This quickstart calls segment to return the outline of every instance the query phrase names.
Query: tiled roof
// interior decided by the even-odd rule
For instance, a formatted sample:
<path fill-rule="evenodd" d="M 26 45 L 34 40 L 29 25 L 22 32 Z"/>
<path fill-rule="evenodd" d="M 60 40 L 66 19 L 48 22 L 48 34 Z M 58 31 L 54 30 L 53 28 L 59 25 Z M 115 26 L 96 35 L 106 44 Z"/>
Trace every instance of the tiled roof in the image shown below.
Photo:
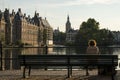
<path fill-rule="evenodd" d="M 50 27 L 50 25 L 46 19 L 42 19 L 43 26 L 44 24 L 46 27 Z"/>

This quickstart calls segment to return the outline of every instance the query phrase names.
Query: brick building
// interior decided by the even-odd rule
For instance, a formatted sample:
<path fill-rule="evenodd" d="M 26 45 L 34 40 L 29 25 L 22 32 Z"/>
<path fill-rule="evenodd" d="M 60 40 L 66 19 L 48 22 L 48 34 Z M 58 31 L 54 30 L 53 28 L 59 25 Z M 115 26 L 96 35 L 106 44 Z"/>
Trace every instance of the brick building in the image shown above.
<path fill-rule="evenodd" d="M 15 45 L 22 44 L 27 45 L 38 46 L 45 45 L 49 45 L 49 42 L 51 42 L 52 44 L 53 40 L 53 30 L 52 28 L 46 19 L 47 18 L 43 19 L 41 18 L 43 17 L 39 17 L 39 13 L 36 13 L 35 11 L 34 17 L 31 18 L 30 16 L 26 17 L 26 14 L 23 14 L 20 8 L 19 8 L 16 14 L 13 9 L 12 14 L 10 14 L 8 9 L 4 9 L 6 10 L 2 13 L 1 11 L 2 15 L 0 27 L 4 27 L 2 26 L 4 25 L 5 40 L 5 44 L 7 45 L 11 44 Z M 52 45 L 51 43 L 50 45 Z M 1 28 L 0 29 L 1 31 Z"/>
<path fill-rule="evenodd" d="M 3 14 L 0 9 L 0 42 L 1 40 L 4 44 L 5 42 L 5 22 Z"/>

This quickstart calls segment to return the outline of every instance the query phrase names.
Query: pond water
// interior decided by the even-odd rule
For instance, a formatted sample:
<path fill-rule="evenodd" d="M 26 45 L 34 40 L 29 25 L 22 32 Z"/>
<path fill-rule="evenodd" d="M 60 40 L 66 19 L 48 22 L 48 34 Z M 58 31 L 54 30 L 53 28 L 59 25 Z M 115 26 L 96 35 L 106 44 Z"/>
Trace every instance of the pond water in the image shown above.
<path fill-rule="evenodd" d="M 3 48 L 2 52 L 3 52 L 0 56 L 0 68 L 3 70 L 20 69 L 20 67 L 18 59 L 18 55 L 25 54 L 32 54 L 30 55 L 34 54 L 38 55 L 43 54 L 51 54 L 62 55 L 77 54 L 75 55 L 80 54 L 85 54 L 86 50 L 86 47 L 68 47 L 61 46 L 57 47 L 49 47 L 47 51 L 49 52 L 46 52 L 46 48 L 36 48 L 38 47 L 32 48 Z M 119 59 L 120 57 L 120 46 L 111 46 L 107 47 L 99 47 L 100 49 L 100 53 L 103 54 L 111 54 L 118 55 Z M 118 65 L 116 69 L 120 69 Z M 2 56 L 2 60 L 1 58 Z M 120 62 L 119 60 L 118 62 Z"/>

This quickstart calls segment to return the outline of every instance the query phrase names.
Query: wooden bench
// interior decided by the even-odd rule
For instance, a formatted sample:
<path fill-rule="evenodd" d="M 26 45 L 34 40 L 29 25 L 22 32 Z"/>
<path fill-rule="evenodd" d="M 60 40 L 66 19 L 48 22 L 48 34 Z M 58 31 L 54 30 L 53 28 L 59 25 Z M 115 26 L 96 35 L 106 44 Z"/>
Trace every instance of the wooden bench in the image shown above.
<path fill-rule="evenodd" d="M 25 79 L 26 75 L 26 68 L 28 68 L 29 69 L 28 76 L 30 76 L 32 66 L 33 67 L 46 68 L 53 67 L 53 69 L 57 67 L 56 66 L 63 68 L 66 68 L 68 72 L 67 71 L 68 75 L 67 77 L 73 76 L 72 75 L 72 69 L 75 68 L 86 67 L 91 66 L 95 66 L 100 68 L 111 67 L 112 67 L 113 71 L 112 69 L 112 75 L 111 73 L 112 80 L 114 80 L 114 74 L 115 68 L 118 64 L 118 55 L 93 55 L 95 54 L 91 55 L 86 55 L 80 54 L 82 55 L 20 55 L 18 56 L 20 61 L 20 66 L 23 66 L 24 67 L 23 72 L 23 76 Z"/>

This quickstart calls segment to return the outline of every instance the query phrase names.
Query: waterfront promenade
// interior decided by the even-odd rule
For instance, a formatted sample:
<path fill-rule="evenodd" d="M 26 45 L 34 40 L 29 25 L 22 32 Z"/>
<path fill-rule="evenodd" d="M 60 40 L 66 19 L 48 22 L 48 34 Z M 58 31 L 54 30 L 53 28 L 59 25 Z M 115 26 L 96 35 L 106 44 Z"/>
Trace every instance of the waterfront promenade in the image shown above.
<path fill-rule="evenodd" d="M 71 75 L 74 75 L 70 78 L 66 78 L 67 74 L 67 71 L 65 70 L 53 70 L 55 71 L 51 70 L 47 70 L 47 71 L 39 69 L 32 69 L 31 76 L 28 78 L 22 78 L 22 70 L 10 70 L 0 71 L 0 80 L 111 80 L 111 77 L 109 76 L 98 76 L 97 74 L 97 70 L 95 69 L 88 72 L 90 72 L 90 76 L 85 76 L 85 70 L 73 70 L 73 74 Z M 120 80 L 120 71 L 118 70 L 117 69 L 117 73 L 115 77 L 115 80 Z"/>
<path fill-rule="evenodd" d="M 3 62 L 6 62 L 6 63 L 3 64 L 6 65 L 6 66 L 4 66 L 7 69 L 7 66 L 8 68 L 10 67 L 10 69 L 13 68 L 13 70 L 5 70 L 5 71 L 0 71 L 0 80 L 111 80 L 111 77 L 110 76 L 97 76 L 97 70 L 92 70 L 92 71 L 90 71 L 90 76 L 85 76 L 85 70 L 77 70 L 77 71 L 76 70 L 73 70 L 73 74 L 72 74 L 73 76 L 71 78 L 68 79 L 66 77 L 67 76 L 67 71 L 66 70 L 59 70 L 59 71 L 45 71 L 40 69 L 32 69 L 32 71 L 31 71 L 31 76 L 29 78 L 24 79 L 22 77 L 23 76 L 23 70 L 21 70 L 19 69 L 19 70 L 14 70 L 14 67 L 18 66 L 19 67 L 19 64 L 18 64 L 19 62 L 17 62 L 17 60 L 14 60 L 14 58 L 16 59 L 18 57 L 18 54 L 16 54 L 16 53 L 19 53 L 15 51 L 20 51 L 15 49 L 13 51 L 6 51 L 6 52 L 15 52 L 15 53 L 3 53 L 3 56 L 5 56 L 5 58 L 8 58 L 8 56 L 14 55 L 13 57 L 10 57 L 10 58 L 13 58 L 13 60 L 11 60 L 9 61 L 9 60 L 7 60 L 5 61 L 4 59 Z M 120 71 L 119 70 L 117 71 L 117 75 L 115 76 L 115 80 L 120 80 Z M 32 49 L 31 48 L 29 48 L 30 50 L 29 52 L 23 51 L 23 54 L 24 54 L 24 52 L 26 53 L 29 53 L 30 54 L 30 52 L 32 53 L 35 53 L 33 51 L 36 51 L 34 49 L 36 49 L 36 48 L 33 48 L 33 51 L 31 51 Z M 65 51 L 62 52 L 57 48 L 56 51 L 60 51 L 60 52 L 55 52 L 53 51 L 51 53 L 53 52 L 59 54 L 59 53 L 62 53 L 65 52 Z M 73 49 L 69 49 L 68 51 L 71 52 L 70 55 L 71 53 L 75 53 L 69 50 L 73 50 Z M 115 47 L 116 51 L 118 50 L 118 48 L 117 49 Z M 8 66 L 12 64 L 12 66 Z M 110 50 L 113 50 L 110 48 Z M 38 49 L 37 51 L 39 51 Z M 4 50 L 3 52 L 5 52 Z M 37 52 L 38 54 L 39 52 Z M 67 50 L 65 49 L 65 50 Z M 113 54 L 111 53 L 111 54 Z M 106 49 L 106 48 L 105 48 Z M 27 50 L 28 50 L 28 49 Z M 115 51 L 115 50 L 114 50 Z M 112 52 L 112 51 L 111 51 Z M 119 53 L 119 52 L 118 52 Z M 14 54 L 15 54 L 15 55 Z M 8 61 L 8 62 L 7 62 Z M 10 62 L 10 63 L 9 63 Z M 18 64 L 18 65 L 17 64 Z"/>

